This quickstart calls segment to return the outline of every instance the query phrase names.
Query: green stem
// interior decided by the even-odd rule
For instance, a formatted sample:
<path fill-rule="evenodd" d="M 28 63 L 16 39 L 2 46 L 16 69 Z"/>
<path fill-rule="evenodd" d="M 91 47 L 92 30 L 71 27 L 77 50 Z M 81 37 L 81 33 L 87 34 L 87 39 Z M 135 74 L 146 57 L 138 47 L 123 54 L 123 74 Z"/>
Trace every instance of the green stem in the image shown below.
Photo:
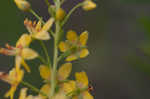
<path fill-rule="evenodd" d="M 47 60 L 49 67 L 51 66 L 51 62 L 50 59 L 47 49 L 44 43 L 40 40 L 39 41 L 44 51 L 47 58 Z"/>
<path fill-rule="evenodd" d="M 29 11 L 39 20 L 41 20 L 44 25 L 45 23 L 42 19 L 37 13 L 36 15 L 36 12 L 31 9 Z"/>
<path fill-rule="evenodd" d="M 51 92 L 49 96 L 49 99 L 50 99 L 54 96 L 56 85 L 56 77 L 57 67 L 58 61 L 57 63 L 58 55 L 58 45 L 57 47 L 58 43 L 58 39 L 59 35 L 60 27 L 59 21 L 57 21 L 56 24 L 56 32 L 54 40 L 55 40 L 54 43 L 54 52 L 53 65 L 52 73 L 51 78 L 51 91 L 49 92 Z"/>
<path fill-rule="evenodd" d="M 46 60 L 41 56 L 39 54 L 39 57 L 38 55 L 39 61 L 40 59 L 43 64 L 47 64 Z"/>
<path fill-rule="evenodd" d="M 67 51 L 60 56 L 58 58 L 57 62 L 61 61 L 63 59 L 71 54 L 71 50 L 69 50 Z"/>
<path fill-rule="evenodd" d="M 37 93 L 39 93 L 44 96 L 49 97 L 44 93 L 40 91 L 40 90 L 29 83 L 24 81 L 21 81 L 21 85 L 22 83 L 23 85 L 28 87 L 29 88 L 33 91 Z"/>
<path fill-rule="evenodd" d="M 75 10 L 83 5 L 83 3 L 80 3 L 78 4 L 70 10 L 70 11 L 65 18 L 61 25 L 62 26 L 66 23 L 69 18 Z"/>

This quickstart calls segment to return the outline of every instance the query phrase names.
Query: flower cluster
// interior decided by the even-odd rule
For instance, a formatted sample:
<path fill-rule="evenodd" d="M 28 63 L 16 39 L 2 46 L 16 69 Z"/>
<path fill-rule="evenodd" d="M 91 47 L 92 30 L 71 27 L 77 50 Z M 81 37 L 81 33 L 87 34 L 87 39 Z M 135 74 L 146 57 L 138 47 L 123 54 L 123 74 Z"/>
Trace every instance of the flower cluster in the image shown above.
<path fill-rule="evenodd" d="M 6 99 L 7 98 L 13 99 L 16 91 L 19 85 L 22 84 L 27 87 L 21 89 L 19 99 L 94 99 L 92 95 L 90 94 L 89 89 L 89 83 L 87 75 L 84 71 L 75 73 L 75 80 L 68 79 L 72 71 L 72 61 L 79 59 L 84 58 L 90 54 L 87 48 L 88 31 L 84 31 L 78 36 L 74 30 L 69 30 L 66 34 L 66 39 L 64 42 L 62 36 L 64 33 L 63 27 L 68 20 L 70 16 L 77 8 L 82 7 L 83 10 L 87 11 L 92 10 L 96 8 L 96 4 L 91 0 L 84 0 L 71 9 L 68 13 L 61 7 L 65 1 L 63 0 L 54 0 L 52 5 L 48 0 L 44 0 L 48 7 L 48 11 L 51 16 L 45 23 L 41 17 L 36 14 L 31 8 L 30 3 L 26 0 L 14 0 L 17 6 L 20 10 L 28 12 L 34 15 L 38 20 L 38 22 L 27 19 L 24 20 L 24 24 L 28 32 L 29 33 L 23 33 L 14 46 L 7 44 L 5 48 L 0 48 L 0 53 L 6 55 L 15 56 L 15 62 L 14 67 L 10 70 L 8 74 L 4 72 L 0 72 L 0 79 L 6 82 L 11 85 L 10 89 L 5 95 Z M 39 59 L 42 63 L 37 65 L 39 65 L 39 72 L 42 79 L 44 83 L 41 88 L 37 88 L 25 81 L 23 79 L 25 75 L 25 70 L 29 73 L 32 71 L 27 63 L 28 60 Z M 42 57 L 39 52 L 33 50 L 30 46 L 33 41 L 38 41 L 42 48 L 45 53 L 46 58 Z M 54 40 L 54 55 L 50 55 L 44 42 L 42 42 L 48 40 Z M 36 96 L 27 94 L 28 89 L 37 92 Z M 63 60 L 65 63 L 61 65 L 59 62 Z M 51 60 L 50 56 L 53 56 L 53 60 Z M 50 28 L 53 27 L 55 28 Z"/>

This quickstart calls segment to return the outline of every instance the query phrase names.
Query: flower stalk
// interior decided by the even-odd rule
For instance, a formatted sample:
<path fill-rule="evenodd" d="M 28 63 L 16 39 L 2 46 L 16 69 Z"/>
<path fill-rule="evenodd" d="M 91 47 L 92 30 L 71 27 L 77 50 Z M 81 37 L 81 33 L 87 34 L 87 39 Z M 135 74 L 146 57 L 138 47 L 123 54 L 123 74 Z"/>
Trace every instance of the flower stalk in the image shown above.
<path fill-rule="evenodd" d="M 11 56 L 15 56 L 15 63 L 13 69 L 8 72 L 10 73 L 0 72 L 0 79 L 10 84 L 11 86 L 10 90 L 6 93 L 5 97 L 8 98 L 13 99 L 16 90 L 19 84 L 21 84 L 38 94 L 36 96 L 32 95 L 27 95 L 27 88 L 22 88 L 18 99 L 80 99 L 81 97 L 84 99 L 95 99 L 90 93 L 88 87 L 89 87 L 89 83 L 87 75 L 84 71 L 75 73 L 75 81 L 68 78 L 70 76 L 72 69 L 72 63 L 70 62 L 80 59 L 84 58 L 90 54 L 87 48 L 88 32 L 86 31 L 82 32 L 78 37 L 77 33 L 73 30 L 69 30 L 66 34 L 66 40 L 62 41 L 64 33 L 65 33 L 64 28 L 63 28 L 66 23 L 70 17 L 77 8 L 82 7 L 86 11 L 94 9 L 97 5 L 91 0 L 85 0 L 77 5 L 71 9 L 68 13 L 61 7 L 66 0 L 53 0 L 54 4 L 53 6 L 48 0 L 45 0 L 45 2 L 48 7 L 48 11 L 51 16 L 45 23 L 42 17 L 37 14 L 36 12 L 31 9 L 30 3 L 25 0 L 14 0 L 18 8 L 23 11 L 26 11 L 34 15 L 38 20 L 38 22 L 29 20 L 27 17 L 24 21 L 24 24 L 28 32 L 21 35 L 21 36 L 16 43 L 16 46 L 11 46 L 8 44 L 6 44 L 6 48 L 0 48 L 0 54 Z M 32 60 L 37 58 L 43 63 L 38 64 L 39 68 L 39 74 L 43 81 L 42 83 L 40 82 L 42 85 L 39 89 L 27 82 L 22 79 L 26 76 L 24 71 L 25 69 L 28 73 L 32 72 L 26 61 Z M 45 57 L 36 51 L 30 48 L 33 41 L 39 41 L 38 43 L 40 44 L 44 52 Z M 53 55 L 49 55 L 49 51 L 44 41 L 48 41 L 49 40 L 54 42 L 53 46 L 49 44 L 53 50 Z M 60 60 L 64 60 L 65 63 L 58 67 Z M 54 56 L 53 57 L 52 61 L 50 56 Z M 50 28 L 54 26 L 56 28 Z"/>

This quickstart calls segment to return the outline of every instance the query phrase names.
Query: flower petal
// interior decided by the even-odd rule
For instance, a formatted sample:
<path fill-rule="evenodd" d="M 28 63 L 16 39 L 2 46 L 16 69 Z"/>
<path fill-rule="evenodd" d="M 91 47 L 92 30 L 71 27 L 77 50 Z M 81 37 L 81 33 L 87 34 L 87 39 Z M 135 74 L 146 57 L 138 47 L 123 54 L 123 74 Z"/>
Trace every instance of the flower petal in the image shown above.
<path fill-rule="evenodd" d="M 67 76 L 68 78 L 70 74 L 72 69 L 72 64 L 70 63 L 66 63 L 64 64 L 59 68 L 58 73 L 58 78 L 59 80 L 63 80 L 67 79 Z"/>
<path fill-rule="evenodd" d="M 42 26 L 41 21 L 40 19 L 36 25 L 35 29 L 38 31 L 41 29 L 41 24 Z"/>
<path fill-rule="evenodd" d="M 68 94 L 70 96 L 73 94 L 70 94 L 71 92 L 76 90 L 76 82 L 72 80 L 63 84 L 63 89 L 67 95 Z"/>
<path fill-rule="evenodd" d="M 40 91 L 47 95 L 51 94 L 50 93 L 50 84 L 45 84 L 41 87 Z M 41 99 L 46 99 L 48 98 L 40 94 L 39 96 L 43 98 Z"/>
<path fill-rule="evenodd" d="M 42 31 L 48 31 L 51 27 L 53 25 L 54 19 L 55 18 L 50 18 L 45 24 L 42 29 Z"/>
<path fill-rule="evenodd" d="M 21 55 L 23 58 L 24 59 L 30 60 L 35 58 L 38 57 L 38 53 L 37 53 L 33 50 L 29 48 L 24 48 L 22 51 Z"/>
<path fill-rule="evenodd" d="M 80 88 L 84 88 L 88 86 L 88 78 L 86 73 L 84 72 L 77 72 L 76 74 L 75 72 L 75 77 L 78 84 Z"/>
<path fill-rule="evenodd" d="M 49 40 L 50 38 L 50 36 L 48 32 L 46 31 L 42 31 L 35 33 L 31 36 L 34 38 L 40 40 Z"/>
<path fill-rule="evenodd" d="M 16 48 L 18 46 L 26 47 L 29 46 L 32 40 L 30 35 L 26 34 L 23 34 L 19 39 L 16 44 Z"/>
<path fill-rule="evenodd" d="M 82 46 L 85 46 L 87 42 L 88 38 L 88 32 L 86 31 L 82 33 L 81 32 L 80 38 L 80 42 Z"/>
<path fill-rule="evenodd" d="M 21 63 L 25 69 L 26 71 L 30 73 L 31 72 L 30 68 L 26 62 L 24 62 L 26 61 L 22 59 Z"/>
<path fill-rule="evenodd" d="M 75 31 L 71 30 L 70 29 L 67 33 L 67 37 L 66 37 L 69 41 L 74 42 L 78 39 L 77 33 Z"/>
<path fill-rule="evenodd" d="M 59 47 L 60 51 L 63 52 L 67 51 L 68 50 L 68 46 L 65 42 L 61 41 L 63 42 L 60 42 Z"/>
<path fill-rule="evenodd" d="M 6 93 L 4 97 L 6 97 L 6 98 L 10 97 L 10 99 L 13 99 L 15 91 L 16 91 L 16 87 L 14 86 L 12 87 L 11 87 L 7 93 Z"/>
<path fill-rule="evenodd" d="M 80 58 L 83 58 L 89 55 L 89 53 L 88 49 L 85 48 L 81 50 L 80 53 Z"/>
<path fill-rule="evenodd" d="M 69 56 L 66 58 L 66 61 L 73 61 L 79 58 L 75 55 L 73 54 Z"/>
<path fill-rule="evenodd" d="M 22 88 L 20 94 L 19 99 L 26 99 L 27 92 L 27 88 Z"/>
<path fill-rule="evenodd" d="M 46 80 L 50 80 L 51 75 L 51 71 L 49 67 L 44 65 L 41 65 L 39 68 L 40 74 L 42 78 Z"/>
<path fill-rule="evenodd" d="M 82 93 L 83 97 L 83 99 L 94 99 L 94 97 L 87 91 L 86 91 Z"/>

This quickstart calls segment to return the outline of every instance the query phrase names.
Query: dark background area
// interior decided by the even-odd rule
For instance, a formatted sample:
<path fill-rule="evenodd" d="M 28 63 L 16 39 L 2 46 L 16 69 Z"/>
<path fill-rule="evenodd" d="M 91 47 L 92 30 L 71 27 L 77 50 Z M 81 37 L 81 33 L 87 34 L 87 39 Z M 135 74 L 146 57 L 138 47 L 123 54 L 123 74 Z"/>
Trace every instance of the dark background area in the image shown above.
<path fill-rule="evenodd" d="M 90 51 L 90 55 L 85 59 L 75 62 L 73 69 L 76 71 L 86 70 L 88 74 L 90 82 L 94 88 L 93 94 L 96 99 L 146 99 L 150 98 L 150 76 L 148 73 L 144 72 L 142 68 L 142 63 L 140 70 L 134 63 L 133 65 L 131 61 L 136 61 L 130 57 L 136 53 L 139 56 L 145 56 L 138 49 L 141 44 L 145 43 L 147 37 L 144 33 L 146 32 L 142 27 L 138 20 L 143 17 L 147 16 L 148 18 L 150 15 L 150 1 L 146 0 L 98 0 L 94 2 L 96 2 L 98 6 L 95 10 L 89 12 L 85 12 L 81 9 L 79 9 L 74 13 L 69 21 L 65 27 L 65 31 L 72 29 L 80 33 L 85 30 L 89 30 L 90 34 L 88 43 L 88 47 Z M 23 25 L 23 21 L 25 17 L 29 16 L 30 19 L 35 19 L 32 15 L 28 13 L 24 13 L 17 9 L 17 8 L 13 2 L 13 0 L 2 0 L 0 4 L 0 46 L 4 46 L 6 42 L 14 46 L 16 41 L 22 33 L 26 33 L 27 31 Z M 30 0 L 33 8 L 39 15 L 43 16 L 44 20 L 47 20 L 49 16 L 47 12 L 47 8 L 43 0 Z M 9 57 L 0 55 L 0 71 L 7 71 L 12 68 L 13 64 L 13 57 Z M 68 11 L 68 8 L 72 8 L 75 4 L 79 2 L 78 0 L 68 0 L 63 7 L 65 9 Z M 4 99 L 2 96 L 8 88 L 8 85 L 3 82 L 0 82 L 0 99 Z M 39 80 L 35 78 L 32 81 L 28 78 L 33 84 L 38 84 Z M 36 68 L 32 76 L 37 74 Z"/>

